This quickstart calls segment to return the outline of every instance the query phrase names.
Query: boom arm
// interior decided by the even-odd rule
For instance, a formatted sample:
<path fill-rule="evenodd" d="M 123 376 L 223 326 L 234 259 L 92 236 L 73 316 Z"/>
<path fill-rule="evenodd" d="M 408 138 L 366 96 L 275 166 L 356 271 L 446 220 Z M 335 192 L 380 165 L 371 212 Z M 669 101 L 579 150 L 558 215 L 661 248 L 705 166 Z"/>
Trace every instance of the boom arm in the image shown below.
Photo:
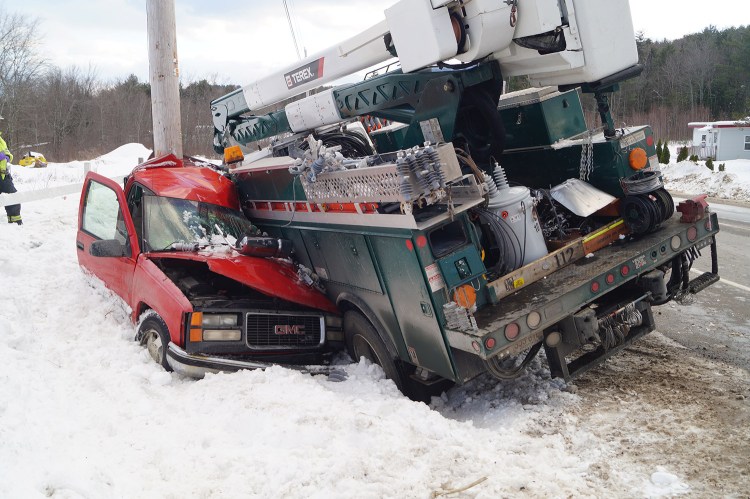
<path fill-rule="evenodd" d="M 586 83 L 596 89 L 598 82 L 606 79 L 611 86 L 612 75 L 632 76 L 630 69 L 638 63 L 628 0 L 400 0 L 385 11 L 385 20 L 357 35 L 216 100 L 211 105 L 215 130 L 214 147 L 218 151 L 233 142 L 243 144 L 288 131 L 300 132 L 339 122 L 352 116 L 350 106 L 339 98 L 343 86 L 286 105 L 284 110 L 262 116 L 252 116 L 254 110 L 273 105 L 311 89 L 383 62 L 395 56 L 400 60 L 402 73 L 412 73 L 453 58 L 469 65 L 480 61 L 497 61 L 504 76 L 528 75 L 534 85 L 556 85 L 575 86 Z M 394 95 L 387 96 L 375 85 L 374 93 L 361 96 L 368 101 L 366 114 L 385 110 L 376 103 L 383 100 L 385 106 L 392 105 Z"/>

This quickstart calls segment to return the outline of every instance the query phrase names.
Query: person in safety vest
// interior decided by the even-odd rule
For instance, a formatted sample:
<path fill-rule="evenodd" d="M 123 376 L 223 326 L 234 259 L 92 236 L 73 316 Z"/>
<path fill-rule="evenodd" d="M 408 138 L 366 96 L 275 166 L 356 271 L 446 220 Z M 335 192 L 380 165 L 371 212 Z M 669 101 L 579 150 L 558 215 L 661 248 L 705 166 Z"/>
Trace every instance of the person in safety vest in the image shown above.
<path fill-rule="evenodd" d="M 10 172 L 10 163 L 14 158 L 8 149 L 7 145 L 0 134 L 0 193 L 13 193 L 17 192 Z M 7 214 L 8 223 L 16 223 L 21 226 L 22 222 L 20 211 L 20 204 L 4 206 Z M 0 120 L 3 120 L 2 116 L 0 116 Z"/>

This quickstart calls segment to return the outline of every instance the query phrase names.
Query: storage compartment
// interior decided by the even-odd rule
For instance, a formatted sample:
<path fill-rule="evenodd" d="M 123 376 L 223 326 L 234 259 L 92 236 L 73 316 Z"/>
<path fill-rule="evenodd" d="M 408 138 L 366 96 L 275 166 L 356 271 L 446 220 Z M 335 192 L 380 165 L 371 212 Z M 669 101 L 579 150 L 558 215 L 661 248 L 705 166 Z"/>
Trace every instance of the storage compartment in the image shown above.
<path fill-rule="evenodd" d="M 498 106 L 506 131 L 506 150 L 550 145 L 558 141 L 586 132 L 587 129 L 579 95 L 575 89 L 561 93 L 551 87 L 543 87 L 523 90 L 502 95 Z"/>

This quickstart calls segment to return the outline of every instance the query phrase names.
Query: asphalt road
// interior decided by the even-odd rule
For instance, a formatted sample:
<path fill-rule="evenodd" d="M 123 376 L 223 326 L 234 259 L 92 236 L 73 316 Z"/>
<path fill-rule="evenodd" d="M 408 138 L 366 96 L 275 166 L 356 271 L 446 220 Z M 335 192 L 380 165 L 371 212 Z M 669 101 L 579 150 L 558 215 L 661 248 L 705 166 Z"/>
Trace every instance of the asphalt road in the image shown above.
<path fill-rule="evenodd" d="M 655 308 L 654 312 L 657 320 L 657 330 L 675 341 L 708 358 L 722 361 L 743 369 L 750 371 L 750 253 L 748 249 L 750 241 L 750 207 L 738 203 L 722 204 L 713 199 L 709 207 L 719 215 L 720 232 L 717 236 L 720 281 L 692 297 L 692 302 L 682 304 L 674 302 Z M 711 268 L 710 252 L 708 248 L 702 251 L 703 256 L 694 263 L 692 278 L 696 277 Z"/>

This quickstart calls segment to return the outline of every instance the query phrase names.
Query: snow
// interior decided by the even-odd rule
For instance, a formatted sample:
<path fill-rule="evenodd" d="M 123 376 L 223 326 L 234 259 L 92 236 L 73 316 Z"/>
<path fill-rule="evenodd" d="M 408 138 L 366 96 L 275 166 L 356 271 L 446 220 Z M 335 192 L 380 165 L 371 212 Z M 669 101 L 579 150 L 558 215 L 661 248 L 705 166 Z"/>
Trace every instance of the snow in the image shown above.
<path fill-rule="evenodd" d="M 55 163 L 49 162 L 47 168 L 30 168 L 12 165 L 12 173 L 16 188 L 20 191 L 36 190 L 82 182 L 85 175 L 84 170 L 85 163 L 88 163 L 91 170 L 107 176 L 124 175 L 128 174 L 141 158 L 145 160 L 152 151 L 140 144 L 131 143 L 123 145 L 107 154 L 89 160 L 64 163 Z"/>
<path fill-rule="evenodd" d="M 714 171 L 705 166 L 705 161 L 700 161 L 696 164 L 690 161 L 684 161 L 667 165 L 662 165 L 661 169 L 665 183 L 665 186 L 668 190 L 692 195 L 707 194 L 712 197 L 744 201 L 750 201 L 750 160 L 738 159 L 739 160 L 714 161 Z M 725 164 L 725 171 L 719 171 L 720 164 Z M 677 154 L 671 152 L 673 159 Z"/>
<path fill-rule="evenodd" d="M 0 224 L 3 302 L 0 317 L 0 497 L 326 497 L 424 497 L 474 484 L 459 497 L 668 497 L 688 492 L 691 484 L 669 467 L 670 456 L 663 456 L 658 467 L 638 466 L 608 434 L 623 416 L 617 408 L 598 414 L 599 423 L 592 426 L 579 411 L 583 402 L 574 385 L 550 379 L 539 356 L 520 379 L 503 383 L 484 376 L 433 399 L 430 406 L 405 399 L 377 367 L 363 362 L 341 365 L 348 378 L 338 383 L 278 367 L 263 371 L 210 375 L 200 382 L 161 370 L 133 340 L 134 330 L 123 302 L 77 266 L 75 239 L 78 195 L 27 203 L 22 208 L 24 226 Z M 13 168 L 19 191 L 82 181 L 83 162 L 76 161 L 40 169 Z M 93 168 L 105 176 L 125 175 L 149 150 L 134 143 L 91 161 Z M 711 175 L 683 163 L 665 169 L 665 174 L 686 188 Z M 735 183 L 747 165 L 726 163 Z M 631 438 L 649 447 L 648 437 L 632 434 Z M 606 462 L 610 473 L 596 472 Z"/>

